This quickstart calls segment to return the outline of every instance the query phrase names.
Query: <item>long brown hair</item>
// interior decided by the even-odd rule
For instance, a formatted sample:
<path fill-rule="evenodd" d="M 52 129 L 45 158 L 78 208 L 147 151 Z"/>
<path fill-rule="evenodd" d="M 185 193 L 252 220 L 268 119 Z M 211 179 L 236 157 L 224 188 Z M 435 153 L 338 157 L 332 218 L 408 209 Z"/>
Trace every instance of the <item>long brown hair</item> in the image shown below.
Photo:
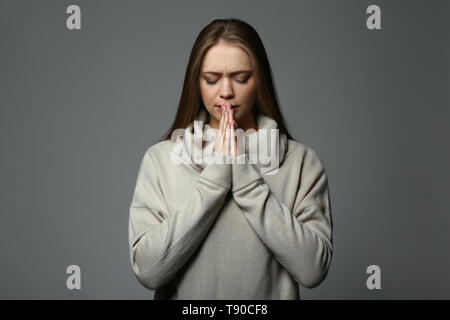
<path fill-rule="evenodd" d="M 218 43 L 221 39 L 230 44 L 238 46 L 247 52 L 250 57 L 256 80 L 257 94 L 256 102 L 253 108 L 254 117 L 259 111 L 273 119 L 277 122 L 280 133 L 284 133 L 289 139 L 293 139 L 288 130 L 279 107 L 278 96 L 274 85 L 273 76 L 264 46 L 258 34 L 254 28 L 245 22 L 238 19 L 231 19 L 216 19 L 206 26 L 199 34 L 192 48 L 187 67 L 181 96 L 178 107 L 175 119 L 171 127 L 164 135 L 161 141 L 170 139 L 173 131 L 180 128 L 186 128 L 190 123 L 194 121 L 195 117 L 200 110 L 205 107 L 202 100 L 199 85 L 199 74 L 204 56 L 208 49 Z"/>

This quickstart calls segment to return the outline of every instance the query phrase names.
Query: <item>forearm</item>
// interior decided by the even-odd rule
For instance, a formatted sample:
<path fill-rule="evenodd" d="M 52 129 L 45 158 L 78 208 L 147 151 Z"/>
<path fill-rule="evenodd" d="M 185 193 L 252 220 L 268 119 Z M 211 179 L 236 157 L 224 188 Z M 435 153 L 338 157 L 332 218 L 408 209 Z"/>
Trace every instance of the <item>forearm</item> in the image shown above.
<path fill-rule="evenodd" d="M 332 258 L 331 225 L 330 212 L 325 212 L 326 208 L 319 206 L 310 206 L 305 208 L 300 212 L 293 212 L 284 204 L 276 199 L 270 190 L 268 185 L 254 167 L 248 164 L 233 167 L 233 197 L 260 238 L 272 252 L 277 259 L 291 274 L 298 282 L 307 287 L 313 287 L 319 284 L 326 276 Z M 298 215 L 307 220 L 311 217 L 316 217 L 305 223 L 299 220 Z M 236 182 L 234 177 L 246 177 L 243 179 L 238 178 Z"/>
<path fill-rule="evenodd" d="M 197 184 L 189 201 L 161 223 L 151 225 L 141 237 L 137 236 L 134 241 L 131 248 L 131 258 L 134 272 L 141 283 L 149 289 L 156 289 L 174 277 L 176 273 L 186 262 L 202 242 L 207 232 L 210 228 L 222 207 L 229 191 L 231 178 L 231 165 L 221 164 L 223 165 L 210 165 L 205 168 L 197 180 Z M 141 208 L 136 208 L 135 216 L 139 216 Z"/>

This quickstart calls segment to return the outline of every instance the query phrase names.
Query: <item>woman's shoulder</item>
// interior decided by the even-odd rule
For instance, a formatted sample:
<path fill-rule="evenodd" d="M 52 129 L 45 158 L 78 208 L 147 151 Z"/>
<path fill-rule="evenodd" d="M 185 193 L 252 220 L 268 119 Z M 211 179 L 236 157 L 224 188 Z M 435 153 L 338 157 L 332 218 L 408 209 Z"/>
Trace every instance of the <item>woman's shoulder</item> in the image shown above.
<path fill-rule="evenodd" d="M 293 139 L 288 139 L 288 148 L 286 158 L 292 158 L 296 161 L 300 161 L 303 164 L 310 165 L 314 165 L 324 167 L 324 162 L 323 160 L 314 149 L 310 146 Z"/>
<path fill-rule="evenodd" d="M 170 140 L 164 140 L 156 143 L 147 148 L 144 155 L 148 156 L 158 162 L 162 160 L 163 161 L 167 159 L 170 155 L 170 150 L 174 147 L 174 143 Z"/>

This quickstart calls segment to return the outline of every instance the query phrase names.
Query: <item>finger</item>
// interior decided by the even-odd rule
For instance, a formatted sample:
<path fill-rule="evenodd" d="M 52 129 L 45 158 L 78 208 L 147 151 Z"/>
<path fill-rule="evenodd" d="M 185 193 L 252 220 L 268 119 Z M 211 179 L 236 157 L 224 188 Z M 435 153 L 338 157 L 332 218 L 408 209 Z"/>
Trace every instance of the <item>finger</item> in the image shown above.
<path fill-rule="evenodd" d="M 227 125 L 228 118 L 227 111 L 227 105 L 224 105 L 224 129 L 226 129 Z"/>
<path fill-rule="evenodd" d="M 227 123 L 227 116 L 226 107 L 227 106 L 223 105 L 222 110 L 223 121 L 221 130 L 225 136 L 225 134 Z"/>
<path fill-rule="evenodd" d="M 235 158 L 237 154 L 236 149 L 237 142 L 236 140 L 234 126 L 233 124 L 230 124 L 231 132 L 231 153 L 233 158 Z"/>
<path fill-rule="evenodd" d="M 226 104 L 225 110 L 225 134 L 224 153 L 228 155 L 230 155 L 230 143 L 231 139 L 230 134 L 230 105 L 228 104 Z"/>
<path fill-rule="evenodd" d="M 230 148 L 230 125 L 228 122 L 226 132 L 225 149 L 225 153 L 226 155 L 230 155 L 230 150 L 229 152 Z"/>
<path fill-rule="evenodd" d="M 222 138 L 221 136 L 222 144 L 222 150 L 225 154 L 226 150 L 225 147 L 226 137 L 227 119 L 226 105 L 224 103 L 223 108 L 223 117 L 224 117 L 222 129 Z"/>

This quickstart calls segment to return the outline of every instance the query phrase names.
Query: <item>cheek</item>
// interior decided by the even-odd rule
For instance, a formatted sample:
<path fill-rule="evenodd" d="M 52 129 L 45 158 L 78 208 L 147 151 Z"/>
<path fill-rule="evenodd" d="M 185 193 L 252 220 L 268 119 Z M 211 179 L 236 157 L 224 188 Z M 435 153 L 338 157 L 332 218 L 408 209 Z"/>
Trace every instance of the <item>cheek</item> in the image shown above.
<path fill-rule="evenodd" d="M 245 102 L 250 103 L 253 101 L 256 96 L 256 90 L 255 86 L 245 86 L 247 87 L 243 87 L 240 92 L 240 95 Z"/>
<path fill-rule="evenodd" d="M 206 108 L 210 115 L 212 115 L 218 122 L 220 119 L 220 111 L 216 108 L 215 108 L 213 104 L 214 104 L 216 99 L 215 97 L 216 93 L 213 87 L 201 84 L 199 86 L 201 97 Z"/>
<path fill-rule="evenodd" d="M 216 94 L 215 89 L 209 86 L 203 85 L 201 85 L 200 88 L 201 94 L 203 98 L 207 102 L 215 97 Z"/>

